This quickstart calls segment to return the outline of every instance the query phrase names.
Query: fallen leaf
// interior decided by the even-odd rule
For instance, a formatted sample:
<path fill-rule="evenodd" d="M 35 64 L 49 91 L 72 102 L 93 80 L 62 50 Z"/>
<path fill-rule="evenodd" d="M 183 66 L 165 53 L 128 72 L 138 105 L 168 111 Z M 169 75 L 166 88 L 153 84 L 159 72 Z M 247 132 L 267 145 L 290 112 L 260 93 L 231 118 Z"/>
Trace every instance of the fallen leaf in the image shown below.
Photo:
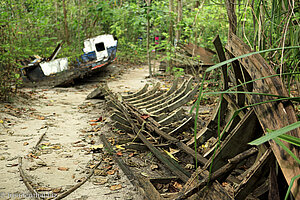
<path fill-rule="evenodd" d="M 144 114 L 140 116 L 142 117 L 141 118 L 145 120 L 150 117 L 150 115 Z"/>
<path fill-rule="evenodd" d="M 120 151 L 116 153 L 116 155 L 121 156 L 123 155 L 121 151 Z"/>
<path fill-rule="evenodd" d="M 106 174 L 113 175 L 114 174 L 116 170 L 110 170 L 106 172 L 108 173 Z"/>
<path fill-rule="evenodd" d="M 47 142 L 48 143 L 41 143 L 41 145 L 49 146 L 51 143 Z"/>
<path fill-rule="evenodd" d="M 152 164 L 151 166 L 150 164 L 150 168 L 153 172 L 155 169 L 158 169 L 158 165 L 154 164 Z"/>
<path fill-rule="evenodd" d="M 81 142 L 81 140 L 77 141 L 72 144 L 77 144 Z"/>
<path fill-rule="evenodd" d="M 76 144 L 78 145 L 73 145 L 73 147 L 83 147 L 87 145 L 85 144 Z"/>
<path fill-rule="evenodd" d="M 222 185 L 224 187 L 228 185 L 228 183 L 227 182 L 223 182 Z"/>
<path fill-rule="evenodd" d="M 58 188 L 56 188 L 52 189 L 53 194 L 54 193 L 58 193 L 63 189 L 60 187 Z"/>
<path fill-rule="evenodd" d="M 52 189 L 48 187 L 40 187 L 35 190 L 39 191 L 51 191 Z"/>
<path fill-rule="evenodd" d="M 118 185 L 114 185 L 110 186 L 110 190 L 112 190 L 113 191 L 122 189 L 122 185 L 120 184 L 116 184 Z"/>
<path fill-rule="evenodd" d="M 123 145 L 116 145 L 116 148 L 124 150 L 126 148 L 122 147 L 122 146 Z"/>
<path fill-rule="evenodd" d="M 38 116 L 36 117 L 40 120 L 45 120 L 45 117 L 43 116 Z"/>
<path fill-rule="evenodd" d="M 131 153 L 127 156 L 132 157 L 134 156 L 134 153 Z"/>
<path fill-rule="evenodd" d="M 106 178 L 97 177 L 96 179 L 95 177 L 95 182 L 92 183 L 95 185 L 102 185 L 108 182 L 108 179 Z"/>
<path fill-rule="evenodd" d="M 24 146 L 26 146 L 30 144 L 28 142 L 24 142 L 23 145 Z"/>
<path fill-rule="evenodd" d="M 70 169 L 67 167 L 58 167 L 58 170 L 63 171 L 68 171 Z"/>
<path fill-rule="evenodd" d="M 99 119 L 94 120 L 90 120 L 90 122 L 102 122 L 103 120 L 103 118 L 101 117 L 97 118 Z"/>
<path fill-rule="evenodd" d="M 170 152 L 172 155 L 177 153 L 181 150 L 174 149 L 170 147 L 169 148 Z"/>
<path fill-rule="evenodd" d="M 7 164 L 6 167 L 13 167 L 18 166 L 18 163 L 14 163 L 16 164 Z"/>
<path fill-rule="evenodd" d="M 147 173 L 143 172 L 141 172 L 141 176 L 142 174 L 143 176 L 148 177 L 149 175 Z"/>
<path fill-rule="evenodd" d="M 100 145 L 93 145 L 92 144 L 91 149 L 100 149 L 98 148 L 102 149 L 103 148 L 103 144 L 98 144 Z"/>
<path fill-rule="evenodd" d="M 169 152 L 165 150 L 164 150 L 166 154 L 167 152 L 167 155 L 176 161 L 178 162 L 180 161 L 176 158 Z"/>
<path fill-rule="evenodd" d="M 93 124 L 89 124 L 92 126 L 98 125 L 98 123 L 91 123 Z"/>
<path fill-rule="evenodd" d="M 3 124 L 5 122 L 2 120 L 0 120 L 0 123 Z"/>
<path fill-rule="evenodd" d="M 177 182 L 176 181 L 173 185 L 175 188 L 180 190 L 180 188 L 181 190 L 183 186 L 179 183 Z"/>
<path fill-rule="evenodd" d="M 61 149 L 61 146 L 57 145 L 54 145 L 49 148 L 51 148 L 57 150 Z"/>
<path fill-rule="evenodd" d="M 29 157 L 33 158 L 38 159 L 39 157 L 31 153 L 29 153 L 28 156 Z"/>

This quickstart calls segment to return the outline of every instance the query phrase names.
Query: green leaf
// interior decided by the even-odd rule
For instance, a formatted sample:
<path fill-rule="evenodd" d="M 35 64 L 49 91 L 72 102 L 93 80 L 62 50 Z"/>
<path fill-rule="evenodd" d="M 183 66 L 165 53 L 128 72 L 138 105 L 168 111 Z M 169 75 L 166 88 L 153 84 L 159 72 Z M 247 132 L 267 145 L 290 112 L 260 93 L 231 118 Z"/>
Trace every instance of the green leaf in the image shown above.
<path fill-rule="evenodd" d="M 299 127 L 300 127 L 300 121 L 294 123 L 277 130 L 274 131 L 253 141 L 248 144 L 253 145 L 259 145 L 265 142 L 275 138 L 281 135 L 290 131 Z"/>
<path fill-rule="evenodd" d="M 295 176 L 291 179 L 289 186 L 289 187 L 286 193 L 285 200 L 287 200 L 289 196 L 289 194 L 293 185 L 295 180 L 300 177 L 300 174 Z"/>
<path fill-rule="evenodd" d="M 283 135 L 278 136 L 278 138 L 287 142 L 294 145 L 299 146 L 300 146 L 300 138 L 295 137 L 290 135 L 285 134 L 281 134 Z"/>
<path fill-rule="evenodd" d="M 300 159 L 288 148 L 276 137 L 275 139 L 274 137 L 274 140 L 278 145 L 282 147 L 282 149 L 286 151 L 294 160 L 300 164 Z"/>
<path fill-rule="evenodd" d="M 278 48 L 270 49 L 254 52 L 253 52 L 239 56 L 222 62 L 217 64 L 213 66 L 208 68 L 205 72 L 209 72 L 213 70 L 223 66 L 224 65 L 232 62 L 241 58 L 247 57 L 253 55 L 262 53 L 285 49 L 295 49 L 300 48 L 300 46 L 289 46 L 291 47 L 287 47 L 281 48 L 283 47 Z"/>

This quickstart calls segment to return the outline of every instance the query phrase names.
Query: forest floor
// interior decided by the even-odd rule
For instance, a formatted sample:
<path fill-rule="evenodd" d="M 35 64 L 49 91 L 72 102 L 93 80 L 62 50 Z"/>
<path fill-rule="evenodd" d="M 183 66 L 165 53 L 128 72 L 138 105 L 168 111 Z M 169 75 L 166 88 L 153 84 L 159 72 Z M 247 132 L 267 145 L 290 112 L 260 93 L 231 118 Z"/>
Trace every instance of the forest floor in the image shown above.
<path fill-rule="evenodd" d="M 110 128 L 104 100 L 86 100 L 87 95 L 97 87 L 100 82 L 107 81 L 110 88 L 115 92 L 133 92 L 144 86 L 146 82 L 151 84 L 157 80 L 148 78 L 148 66 L 130 68 L 116 65 L 110 65 L 104 74 L 90 78 L 84 83 L 79 84 L 74 87 L 64 88 L 21 88 L 19 97 L 12 103 L 0 104 L 0 175 L 1 179 L 0 186 L 0 199 L 30 199 L 30 193 L 21 178 L 18 167 L 18 158 L 23 157 L 22 169 L 40 194 L 50 195 L 50 193 L 55 195 L 62 191 L 66 191 L 78 183 L 82 182 L 94 166 L 102 159 L 102 163 L 89 180 L 66 198 L 67 199 L 142 199 L 118 166 L 104 153 L 93 153 L 92 147 L 102 147 L 98 134 L 109 134 Z"/>

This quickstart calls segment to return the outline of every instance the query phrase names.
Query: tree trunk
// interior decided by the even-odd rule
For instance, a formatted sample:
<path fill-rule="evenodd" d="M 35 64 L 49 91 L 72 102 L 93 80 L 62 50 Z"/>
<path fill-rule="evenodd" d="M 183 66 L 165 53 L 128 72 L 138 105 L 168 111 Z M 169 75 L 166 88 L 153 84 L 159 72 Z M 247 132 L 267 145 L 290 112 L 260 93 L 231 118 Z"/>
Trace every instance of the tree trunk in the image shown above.
<path fill-rule="evenodd" d="M 176 42 L 179 42 L 181 33 L 181 28 L 182 27 L 178 26 L 180 22 L 182 19 L 182 0 L 177 0 L 177 28 L 175 36 L 176 40 Z"/>
<path fill-rule="evenodd" d="M 66 0 L 63 0 L 63 5 L 64 21 L 64 27 L 65 41 L 68 43 L 66 44 L 70 44 L 69 39 L 68 25 L 67 18 L 67 13 L 66 4 Z"/>
<path fill-rule="evenodd" d="M 152 77 L 151 61 L 150 54 L 150 15 L 149 17 L 150 10 L 150 6 L 151 0 L 147 0 L 147 52 L 148 62 L 149 72 L 149 76 Z"/>
<path fill-rule="evenodd" d="M 173 21 L 172 17 L 173 9 L 173 0 L 169 0 L 169 36 L 168 41 L 169 49 L 168 47 L 169 56 L 170 56 L 172 52 L 171 53 L 172 49 L 171 47 L 173 44 Z M 169 58 L 168 63 L 168 65 L 167 63 L 169 69 L 171 70 L 169 71 L 172 71 L 171 66 L 172 62 L 171 64 L 171 58 Z"/>

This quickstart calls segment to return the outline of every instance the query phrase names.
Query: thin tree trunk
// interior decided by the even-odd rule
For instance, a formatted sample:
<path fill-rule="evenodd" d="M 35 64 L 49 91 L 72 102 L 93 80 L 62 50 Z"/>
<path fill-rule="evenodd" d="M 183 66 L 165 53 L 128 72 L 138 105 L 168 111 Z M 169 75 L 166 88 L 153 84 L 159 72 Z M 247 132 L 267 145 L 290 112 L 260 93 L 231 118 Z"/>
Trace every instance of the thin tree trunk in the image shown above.
<path fill-rule="evenodd" d="M 173 21 L 172 17 L 173 9 L 173 0 L 169 0 L 169 21 L 170 19 L 169 24 L 169 36 L 168 41 L 169 49 L 168 47 L 169 55 L 171 55 L 171 47 L 173 44 Z M 171 58 L 169 58 L 168 63 L 168 65 L 167 63 L 169 69 L 170 69 L 171 72 L 172 70 L 171 64 L 172 66 Z"/>
<path fill-rule="evenodd" d="M 180 39 L 181 31 L 181 27 L 179 26 L 178 25 L 182 19 L 182 0 L 177 0 L 177 26 L 180 28 L 177 28 L 176 32 L 175 36 L 176 34 L 176 42 L 178 43 Z"/>
<path fill-rule="evenodd" d="M 66 4 L 66 0 L 63 0 L 63 5 L 64 21 L 64 29 L 65 39 L 68 45 L 70 43 L 69 40 L 68 24 L 67 19 L 67 13 Z"/>
<path fill-rule="evenodd" d="M 149 76 L 152 77 L 151 59 L 150 56 L 150 19 L 149 15 L 150 11 L 150 5 L 151 1 L 150 3 L 151 0 L 147 0 L 147 52 L 148 62 L 149 72 Z"/>

